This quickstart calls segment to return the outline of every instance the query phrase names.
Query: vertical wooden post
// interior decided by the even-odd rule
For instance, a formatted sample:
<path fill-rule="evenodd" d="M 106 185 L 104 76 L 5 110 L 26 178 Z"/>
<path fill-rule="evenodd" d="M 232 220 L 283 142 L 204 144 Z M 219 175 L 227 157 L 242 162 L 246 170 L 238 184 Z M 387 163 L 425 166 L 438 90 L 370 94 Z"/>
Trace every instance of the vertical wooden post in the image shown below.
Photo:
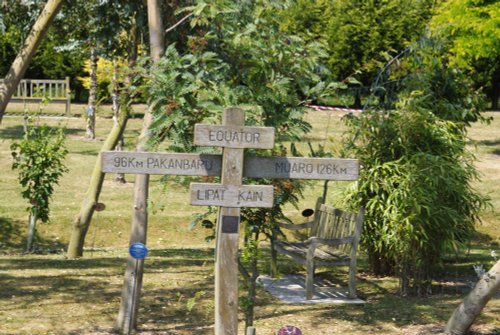
<path fill-rule="evenodd" d="M 237 335 L 238 325 L 238 254 L 239 240 L 240 208 L 220 207 L 218 217 L 216 257 L 215 270 L 215 335 Z M 223 154 L 221 184 L 226 185 L 230 185 L 241 186 L 242 182 L 243 164 L 243 149 L 223 148 Z M 244 126 L 244 111 L 238 108 L 229 108 L 224 110 L 223 119 L 223 125 L 232 126 Z"/>
<path fill-rule="evenodd" d="M 71 96 L 70 83 L 70 79 L 69 77 L 65 77 L 65 86 L 66 102 L 66 116 L 70 116 L 71 108 Z"/>
<path fill-rule="evenodd" d="M 122 334 L 129 334 L 136 326 L 136 318 L 137 310 L 139 306 L 140 294 L 142 286 L 144 259 L 138 261 L 128 254 L 122 293 L 122 298 L 119 313 L 115 327 Z M 134 243 L 141 243 L 146 244 L 147 236 L 147 204 L 149 180 L 149 175 L 140 174 L 136 176 L 136 184 L 134 191 L 134 205 L 133 209 L 130 245 Z M 143 181 L 138 183 L 137 179 L 143 179 Z"/>
<path fill-rule="evenodd" d="M 135 261 L 130 255 L 128 257 L 123 290 L 122 291 L 122 300 L 116 326 L 123 333 L 129 334 L 131 330 L 136 328 L 136 316 L 139 306 L 140 294 L 142 286 L 143 272 L 143 261 L 140 261 L 136 268 Z M 137 174 L 134 185 L 134 204 L 132 220 L 131 243 L 141 243 L 146 244 L 146 238 L 148 219 L 147 204 L 148 200 L 149 174 Z M 148 14 L 148 23 L 150 35 L 150 51 L 153 61 L 158 61 L 164 53 L 165 45 L 163 23 L 161 13 L 161 2 L 158 0 L 147 0 Z M 137 147 L 137 151 L 141 152 L 145 150 L 151 134 L 149 130 L 153 120 L 150 110 L 148 109 L 145 114 L 141 133 Z M 134 287 L 134 274 L 137 281 Z"/>

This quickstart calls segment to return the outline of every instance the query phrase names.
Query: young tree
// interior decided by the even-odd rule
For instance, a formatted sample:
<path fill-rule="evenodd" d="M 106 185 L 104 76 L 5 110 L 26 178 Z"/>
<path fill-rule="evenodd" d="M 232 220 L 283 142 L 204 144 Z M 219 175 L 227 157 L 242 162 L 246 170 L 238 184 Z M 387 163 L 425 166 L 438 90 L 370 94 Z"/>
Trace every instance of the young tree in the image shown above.
<path fill-rule="evenodd" d="M 129 334 L 136 326 L 136 314 L 138 310 L 143 276 L 143 260 L 140 261 L 138 267 L 135 259 L 129 255 L 127 259 L 127 264 L 125 273 L 124 284 L 122 291 L 122 299 L 118 316 L 115 326 L 122 334 Z M 131 243 L 146 243 L 148 218 L 148 199 L 149 175 L 145 174 L 136 175 L 134 186 L 134 203 L 132 216 L 131 233 L 130 239 Z M 153 62 L 157 62 L 163 55 L 165 51 L 165 39 L 164 26 L 161 8 L 161 2 L 158 0 L 147 0 L 148 23 L 150 42 L 150 54 Z M 147 144 L 150 139 L 150 129 L 153 119 L 150 111 L 151 105 L 145 113 L 141 133 L 138 140 L 137 151 L 145 151 L 147 148 Z"/>
<path fill-rule="evenodd" d="M 4 80 L 0 85 L 0 124 L 7 105 L 12 95 L 17 88 L 18 85 L 36 52 L 39 45 L 48 29 L 61 7 L 64 0 L 48 0 L 33 27 L 19 51 L 18 55 L 12 64 Z"/>
<path fill-rule="evenodd" d="M 90 79 L 90 86 L 89 91 L 88 104 L 86 108 L 86 136 L 88 139 L 95 140 L 95 127 L 97 107 L 97 91 L 98 87 L 97 78 L 97 60 L 95 40 L 90 45 L 90 71 L 89 75 Z"/>
<path fill-rule="evenodd" d="M 11 168 L 19 170 L 19 181 L 23 189 L 21 194 L 31 204 L 27 209 L 30 214 L 28 229 L 27 247 L 25 251 L 30 252 L 32 248 L 36 230 L 36 223 L 38 219 L 46 223 L 49 219 L 49 201 L 54 191 L 54 187 L 58 182 L 63 173 L 68 171 L 63 162 L 67 152 L 64 144 L 65 140 L 64 129 L 60 128 L 53 129 L 45 125 L 34 125 L 29 119 L 26 128 L 25 138 L 19 142 L 14 142 L 11 146 L 12 155 L 14 160 Z"/>

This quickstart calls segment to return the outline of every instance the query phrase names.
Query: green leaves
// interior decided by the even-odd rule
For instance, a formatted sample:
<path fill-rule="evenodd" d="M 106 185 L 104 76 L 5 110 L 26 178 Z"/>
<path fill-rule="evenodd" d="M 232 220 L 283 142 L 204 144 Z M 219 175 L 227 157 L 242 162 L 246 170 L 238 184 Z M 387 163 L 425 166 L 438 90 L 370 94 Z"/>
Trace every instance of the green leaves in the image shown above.
<path fill-rule="evenodd" d="M 176 45 L 169 46 L 164 58 L 152 67 L 143 89 L 147 92 L 154 117 L 152 145 L 157 145 L 167 138 L 171 141 L 170 148 L 174 150 L 190 151 L 195 150 L 191 143 L 194 124 L 200 122 L 218 122 L 222 109 L 229 106 L 253 106 L 247 109 L 247 123 L 276 127 L 278 135 L 277 141 L 299 140 L 310 129 L 310 125 L 303 121 L 304 104 L 332 92 L 336 86 L 325 82 L 328 72 L 322 63 L 327 57 L 324 46 L 317 42 L 305 43 L 301 38 L 281 33 L 274 12 L 278 5 L 267 1 L 244 1 L 236 5 L 230 1 L 199 1 L 195 6 L 184 9 L 194 15 L 191 21 L 197 30 L 189 36 L 190 52 L 180 53 Z"/>
<path fill-rule="evenodd" d="M 35 125 L 30 121 L 27 126 L 27 131 L 24 139 L 19 142 L 14 142 L 11 146 L 12 156 L 14 160 L 11 168 L 19 170 L 19 181 L 22 187 L 22 195 L 30 204 L 27 209 L 31 214 L 36 213 L 39 219 L 46 223 L 49 219 L 49 201 L 55 186 L 63 173 L 68 171 L 63 161 L 67 153 L 64 143 L 65 139 L 64 129 L 60 128 L 51 128 L 45 125 Z"/>
<path fill-rule="evenodd" d="M 357 186 L 348 191 L 346 202 L 354 207 L 365 206 L 366 214 L 362 243 L 369 254 L 372 268 L 381 273 L 396 273 L 401 279 L 401 293 L 406 294 L 425 292 L 443 254 L 460 244 L 467 242 L 474 230 L 474 225 L 487 200 L 470 187 L 471 182 L 478 177 L 473 164 L 473 157 L 466 149 L 466 125 L 481 119 L 479 112 L 480 102 L 475 92 L 459 72 L 448 67 L 445 59 L 435 57 L 440 54 L 435 48 L 427 49 L 418 49 L 399 66 L 412 70 L 398 74 L 403 77 L 394 110 L 365 111 L 357 117 L 352 116 L 345 119 L 349 129 L 345 142 L 345 149 L 361 160 L 363 166 Z"/>
<path fill-rule="evenodd" d="M 300 36 L 307 40 L 324 40 L 328 45 L 328 66 L 338 81 L 355 75 L 366 85 L 369 84 L 388 52 L 392 53 L 401 51 L 409 44 L 421 36 L 431 12 L 433 1 L 425 0 L 414 1 L 404 0 L 377 1 L 351 0 L 323 1 L 299 0 L 291 2 L 289 7 L 278 13 L 281 17 L 281 28 L 288 32 L 299 32 Z"/>
<path fill-rule="evenodd" d="M 441 2 L 430 23 L 430 33 L 435 36 L 447 42 L 447 47 L 450 54 L 450 62 L 453 66 L 457 66 L 466 71 L 474 78 L 477 87 L 484 86 L 486 92 L 492 100 L 493 109 L 498 107 L 498 85 L 500 69 L 500 29 L 500 16 L 497 1 L 484 1 L 455 0 Z"/>

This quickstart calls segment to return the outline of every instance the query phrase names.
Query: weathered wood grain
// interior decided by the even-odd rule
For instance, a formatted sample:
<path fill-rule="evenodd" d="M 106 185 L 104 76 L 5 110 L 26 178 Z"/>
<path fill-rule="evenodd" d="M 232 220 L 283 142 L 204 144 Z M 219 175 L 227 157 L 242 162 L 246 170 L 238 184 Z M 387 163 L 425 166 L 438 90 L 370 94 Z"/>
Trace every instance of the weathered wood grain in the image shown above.
<path fill-rule="evenodd" d="M 306 299 L 312 299 L 314 294 L 314 273 L 316 266 L 349 266 L 349 280 L 348 285 L 350 298 L 356 298 L 355 278 L 356 274 L 356 256 L 364 218 L 364 210 L 362 207 L 358 213 L 348 212 L 322 204 L 322 198 L 318 198 L 314 218 L 309 233 L 309 238 L 304 242 L 298 242 L 278 241 L 275 236 L 271 241 L 272 248 L 278 252 L 288 256 L 298 263 L 306 267 L 306 278 L 305 282 L 306 290 Z M 282 228 L 287 228 L 295 225 L 281 225 Z M 275 255 L 271 263 L 276 264 Z"/>
<path fill-rule="evenodd" d="M 274 139 L 275 129 L 271 127 L 249 127 L 234 125 L 213 125 L 197 124 L 195 126 L 194 137 L 194 144 L 202 146 L 214 146 L 230 148 L 244 148 L 267 149 L 272 149 L 274 146 Z"/>
<path fill-rule="evenodd" d="M 301 179 L 334 180 L 357 180 L 359 173 L 359 162 L 357 159 L 323 158 L 289 157 L 246 157 L 244 167 L 244 176 L 252 178 L 278 178 Z"/>
<path fill-rule="evenodd" d="M 214 154 L 176 153 L 170 153 L 160 152 L 156 153 L 148 152 L 104 151 L 102 155 L 102 172 L 112 173 L 157 174 L 204 176 L 221 176 L 222 156 Z M 285 157 L 267 157 L 245 156 L 243 172 L 243 177 L 254 178 L 335 180 L 357 180 L 359 173 L 359 161 L 355 159 L 329 158 Z"/>
<path fill-rule="evenodd" d="M 101 168 L 102 172 L 145 174 L 176 175 L 207 176 L 221 176 L 221 164 L 222 160 L 221 155 L 214 155 L 183 153 L 166 153 L 111 151 L 102 152 Z"/>
<path fill-rule="evenodd" d="M 201 205 L 206 206 L 211 205 L 215 206 L 232 207 L 273 207 L 273 195 L 274 193 L 273 186 L 267 185 L 246 185 L 238 186 L 218 184 L 200 183 L 191 183 L 190 187 L 191 205 Z"/>

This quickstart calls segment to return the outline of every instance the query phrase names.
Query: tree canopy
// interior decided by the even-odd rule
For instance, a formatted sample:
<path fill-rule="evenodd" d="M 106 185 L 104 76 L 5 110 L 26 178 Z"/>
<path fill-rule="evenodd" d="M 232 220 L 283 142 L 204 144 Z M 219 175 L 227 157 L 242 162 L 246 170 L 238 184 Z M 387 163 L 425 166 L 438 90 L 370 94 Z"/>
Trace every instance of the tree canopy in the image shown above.
<path fill-rule="evenodd" d="M 328 65 L 336 81 L 342 81 L 349 77 L 355 77 L 365 86 L 369 86 L 374 79 L 378 70 L 385 62 L 389 55 L 397 54 L 419 38 L 424 32 L 425 25 L 430 17 L 434 1 L 426 0 L 411 1 L 407 0 L 371 1 L 356 0 L 324 1 L 299 0 L 290 2 L 290 6 L 281 11 L 281 27 L 284 31 L 297 33 L 302 37 L 308 40 L 326 40 L 329 56 Z"/>
<path fill-rule="evenodd" d="M 492 102 L 492 109 L 498 109 L 498 100 L 500 92 L 500 14 L 499 6 L 497 1 L 477 0 L 456 0 L 452 1 L 444 1 L 439 7 L 436 13 L 432 18 L 430 25 L 433 34 L 449 42 L 450 60 L 451 65 L 457 66 L 473 75 L 477 87 L 484 87 Z"/>

